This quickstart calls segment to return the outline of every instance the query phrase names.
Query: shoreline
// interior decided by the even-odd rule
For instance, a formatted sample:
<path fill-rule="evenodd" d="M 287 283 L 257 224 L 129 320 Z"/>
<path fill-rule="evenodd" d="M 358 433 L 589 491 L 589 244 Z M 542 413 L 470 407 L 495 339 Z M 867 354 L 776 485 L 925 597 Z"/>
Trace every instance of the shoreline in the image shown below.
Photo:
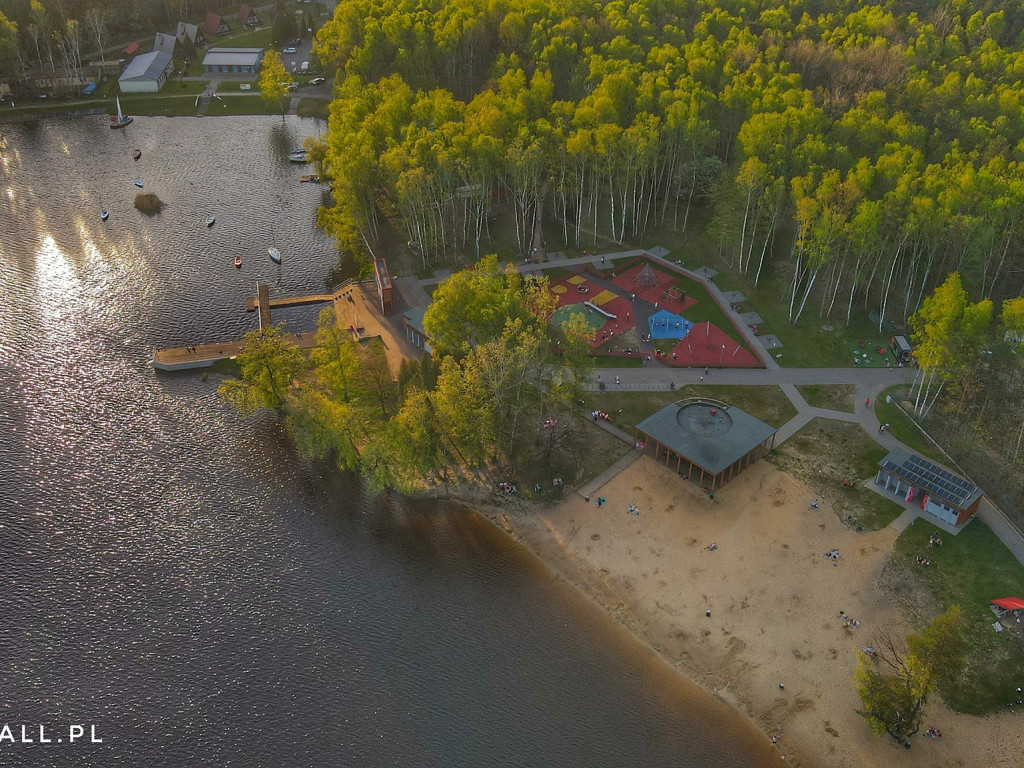
<path fill-rule="evenodd" d="M 893 582 L 887 567 L 897 533 L 891 529 L 859 534 L 848 530 L 827 505 L 810 511 L 806 500 L 814 495 L 793 476 L 763 461 L 727 485 L 713 502 L 656 463 L 639 460 L 608 481 L 602 490 L 610 502 L 600 510 L 573 493 L 551 508 L 519 500 L 508 506 L 491 502 L 485 491 L 448 497 L 472 509 L 536 555 L 547 568 L 610 617 L 672 670 L 728 705 L 773 741 L 779 758 L 795 766 L 949 766 L 1013 763 L 1021 742 L 1016 723 L 1005 714 L 977 717 L 951 713 L 936 693 L 929 698 L 922 727 L 908 751 L 886 736 L 876 736 L 855 710 L 859 705 L 853 680 L 857 648 L 870 643 L 872 632 L 885 625 L 904 635 L 914 629 L 894 599 L 909 585 Z M 946 734 L 943 740 L 925 739 L 924 730 L 935 724 Z M 858 618 L 858 628 L 843 627 L 839 611 Z M 835 545 L 843 553 L 836 565 L 822 554 Z M 626 514 L 626 505 L 639 500 L 640 516 Z M 719 546 L 708 552 L 710 540 Z"/>

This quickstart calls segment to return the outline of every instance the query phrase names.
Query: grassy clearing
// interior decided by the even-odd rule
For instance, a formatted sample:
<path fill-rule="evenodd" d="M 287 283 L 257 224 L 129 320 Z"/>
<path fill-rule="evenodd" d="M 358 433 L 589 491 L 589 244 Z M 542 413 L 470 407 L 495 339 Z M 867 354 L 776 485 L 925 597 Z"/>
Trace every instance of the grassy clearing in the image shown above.
<path fill-rule="evenodd" d="M 554 429 L 538 429 L 533 460 L 520 469 L 518 490 L 523 496 L 543 503 L 558 504 L 569 493 L 592 479 L 633 448 L 588 421 L 577 419 L 566 426 L 564 414 Z M 563 478 L 565 484 L 555 487 L 551 481 L 557 477 Z M 534 490 L 538 484 L 541 490 Z"/>
<path fill-rule="evenodd" d="M 328 119 L 329 115 L 330 102 L 327 100 L 309 97 L 301 97 L 298 103 L 296 112 L 299 117 L 307 117 L 323 119 Z"/>
<path fill-rule="evenodd" d="M 806 385 L 796 387 L 800 393 L 811 406 L 850 413 L 854 413 L 854 399 L 856 392 L 856 387 L 852 385 Z"/>
<path fill-rule="evenodd" d="M 214 99 L 209 106 L 207 113 L 209 116 L 230 115 L 280 115 L 281 111 L 277 102 L 265 100 L 258 93 L 250 95 L 235 95 L 222 99 Z"/>
<path fill-rule="evenodd" d="M 944 463 L 949 461 L 922 432 L 914 421 L 909 417 L 897 406 L 896 401 L 902 398 L 903 386 L 895 386 L 883 392 L 875 401 L 875 413 L 880 422 L 890 424 L 888 431 L 895 437 L 916 452 L 936 462 Z M 902 401 L 903 408 L 909 411 L 913 405 L 910 401 Z M 886 396 L 892 397 L 893 403 L 886 402 Z"/>
<path fill-rule="evenodd" d="M 255 81 L 221 81 L 217 87 L 217 92 L 222 93 L 229 92 L 233 93 L 240 92 L 246 92 L 259 93 L 259 84 Z M 242 88 L 242 86 L 247 84 L 248 88 Z"/>
<path fill-rule="evenodd" d="M 780 388 L 772 386 L 690 386 L 678 387 L 675 391 L 647 392 L 624 391 L 609 389 L 603 392 L 593 392 L 589 394 L 587 407 L 591 410 L 599 409 L 613 415 L 615 424 L 628 432 L 638 423 L 669 403 L 688 398 L 701 396 L 723 401 L 736 406 L 777 428 L 796 415 L 796 411 Z"/>
<path fill-rule="evenodd" d="M 900 505 L 862 486 L 860 482 L 876 475 L 878 462 L 888 452 L 869 437 L 858 424 L 822 419 L 815 419 L 773 452 L 770 458 L 776 465 L 800 478 L 814 493 L 830 502 L 838 515 L 851 526 L 860 526 L 868 530 L 877 530 L 891 523 L 904 510 Z M 850 480 L 852 486 L 843 485 Z"/>
<path fill-rule="evenodd" d="M 1024 637 L 1020 631 L 997 633 L 991 628 L 995 619 L 988 602 L 996 597 L 1019 596 L 1024 584 L 1024 568 L 988 527 L 976 519 L 956 536 L 942 535 L 943 547 L 929 547 L 929 537 L 935 529 L 920 518 L 896 540 L 893 565 L 901 568 L 927 589 L 943 610 L 954 604 L 961 605 L 968 624 L 968 666 L 961 680 L 940 690 L 943 700 L 954 709 L 974 715 L 981 715 L 1003 710 L 1006 703 L 1020 698 L 1015 689 L 1024 682 Z M 914 560 L 920 554 L 931 560 L 928 568 L 915 564 Z"/>
<path fill-rule="evenodd" d="M 246 47 L 266 49 L 272 46 L 273 39 L 272 34 L 272 30 L 269 26 L 265 28 L 240 33 L 231 37 L 224 41 L 218 41 L 217 46 L 238 47 Z"/>
<path fill-rule="evenodd" d="M 219 359 L 214 361 L 208 370 L 211 372 L 230 377 L 240 378 L 241 374 L 240 367 L 235 359 Z"/>
<path fill-rule="evenodd" d="M 196 95 L 166 96 L 162 95 L 138 96 L 121 97 L 122 109 L 124 113 L 136 116 L 195 116 L 197 109 L 195 104 Z M 110 103 L 111 114 L 116 114 L 116 106 Z"/>

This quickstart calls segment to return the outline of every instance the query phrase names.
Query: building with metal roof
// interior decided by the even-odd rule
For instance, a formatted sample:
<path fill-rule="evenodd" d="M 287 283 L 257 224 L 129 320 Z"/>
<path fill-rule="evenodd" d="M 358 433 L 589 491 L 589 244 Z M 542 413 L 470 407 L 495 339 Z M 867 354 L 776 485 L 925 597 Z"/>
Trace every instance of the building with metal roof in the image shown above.
<path fill-rule="evenodd" d="M 166 81 L 173 64 L 172 54 L 159 51 L 155 51 L 137 56 L 126 66 L 119 78 L 119 88 L 122 93 L 151 92 L 156 92 L 160 90 Z"/>
<path fill-rule="evenodd" d="M 209 49 L 202 62 L 204 72 L 254 73 L 259 69 L 263 55 L 263 48 L 238 48 L 217 47 Z"/>
<path fill-rule="evenodd" d="M 901 449 L 894 449 L 880 461 L 875 483 L 909 502 L 920 499 L 920 508 L 952 526 L 960 525 L 970 519 L 977 511 L 983 492 L 971 482 L 926 459 Z"/>
<path fill-rule="evenodd" d="M 711 491 L 718 489 L 772 449 L 777 429 L 736 407 L 704 398 L 694 398 L 667 405 L 634 427 L 636 440 L 643 443 L 643 452 Z"/>

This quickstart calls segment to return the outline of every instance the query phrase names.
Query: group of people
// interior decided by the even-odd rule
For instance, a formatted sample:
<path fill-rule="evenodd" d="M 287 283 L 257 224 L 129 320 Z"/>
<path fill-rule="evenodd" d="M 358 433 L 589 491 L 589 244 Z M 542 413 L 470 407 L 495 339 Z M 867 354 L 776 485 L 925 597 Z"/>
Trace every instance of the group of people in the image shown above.
<path fill-rule="evenodd" d="M 645 447 L 645 442 L 643 441 L 636 441 L 635 444 L 635 448 L 639 450 L 643 450 Z"/>
<path fill-rule="evenodd" d="M 506 481 L 499 483 L 499 489 L 507 494 L 512 494 L 517 492 L 516 484 Z"/>
<path fill-rule="evenodd" d="M 938 531 L 935 531 L 931 534 L 929 542 L 931 546 L 936 547 L 942 547 L 942 541 Z"/>
<path fill-rule="evenodd" d="M 834 566 L 837 566 L 840 555 L 839 550 L 834 548 L 830 551 L 825 553 L 824 556 L 831 559 Z"/>
<path fill-rule="evenodd" d="M 930 560 L 926 558 L 919 554 L 915 559 L 915 563 L 922 565 L 926 568 L 930 566 Z"/>
<path fill-rule="evenodd" d="M 940 730 L 934 727 L 931 727 L 926 730 L 926 734 L 929 738 L 933 739 L 942 737 L 942 734 Z"/>
<path fill-rule="evenodd" d="M 708 545 L 705 548 L 706 551 L 711 552 L 717 550 L 718 546 L 716 542 L 713 542 Z"/>
<path fill-rule="evenodd" d="M 847 628 L 855 628 L 859 626 L 859 622 L 841 610 L 839 613 L 839 616 L 844 619 L 844 626 Z M 870 656 L 874 651 L 874 649 L 871 649 Z"/>
<path fill-rule="evenodd" d="M 629 514 L 634 515 L 638 515 L 639 513 L 639 508 L 634 505 L 630 504 L 632 505 L 629 505 L 628 510 Z"/>
<path fill-rule="evenodd" d="M 890 426 L 890 422 L 887 422 L 879 425 L 879 433 L 883 433 L 883 432 L 887 431 Z"/>
<path fill-rule="evenodd" d="M 604 506 L 607 503 L 605 497 L 601 496 L 598 496 L 594 503 L 595 506 L 600 507 Z"/>
<path fill-rule="evenodd" d="M 608 421 L 612 421 L 612 417 L 606 412 L 600 410 L 596 410 L 592 412 L 592 417 L 595 422 L 601 420 Z"/>
<path fill-rule="evenodd" d="M 554 487 L 559 487 L 563 485 L 563 479 L 560 477 L 557 477 L 553 478 L 552 483 Z"/>

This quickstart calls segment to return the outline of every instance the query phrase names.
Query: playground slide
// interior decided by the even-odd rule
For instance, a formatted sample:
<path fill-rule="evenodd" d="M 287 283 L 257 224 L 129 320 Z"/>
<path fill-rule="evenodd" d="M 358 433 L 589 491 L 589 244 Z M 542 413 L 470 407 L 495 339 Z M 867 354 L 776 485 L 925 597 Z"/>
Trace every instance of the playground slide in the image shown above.
<path fill-rule="evenodd" d="M 590 308 L 611 319 L 617 319 L 617 315 L 611 313 L 604 310 L 599 307 L 588 301 L 584 301 L 584 305 Z"/>

